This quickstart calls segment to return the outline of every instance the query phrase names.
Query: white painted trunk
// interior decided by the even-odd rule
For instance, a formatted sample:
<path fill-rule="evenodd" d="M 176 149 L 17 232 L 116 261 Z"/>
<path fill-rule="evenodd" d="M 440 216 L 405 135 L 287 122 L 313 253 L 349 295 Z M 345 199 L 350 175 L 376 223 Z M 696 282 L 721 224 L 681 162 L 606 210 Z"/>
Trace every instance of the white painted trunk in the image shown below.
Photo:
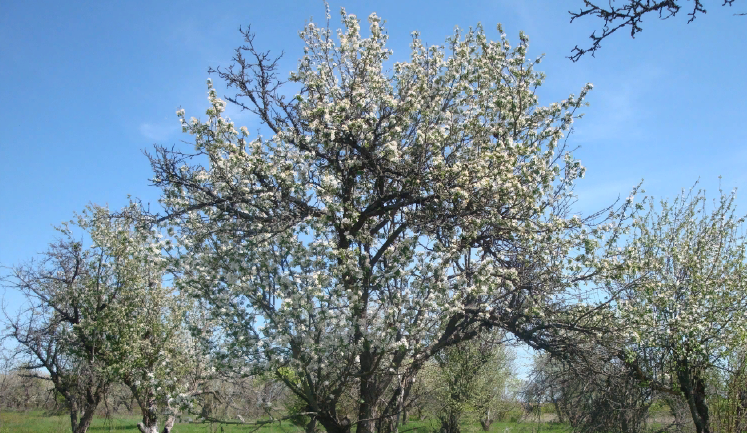
<path fill-rule="evenodd" d="M 156 422 L 151 425 L 145 425 L 142 421 L 136 425 L 141 433 L 159 433 L 158 429 L 157 422 Z M 173 415 L 169 415 L 166 420 L 164 426 L 163 433 L 171 433 L 176 420 L 176 417 Z"/>
<path fill-rule="evenodd" d="M 137 426 L 141 433 L 158 433 L 158 430 L 157 425 L 153 425 L 147 426 L 141 422 Z"/>

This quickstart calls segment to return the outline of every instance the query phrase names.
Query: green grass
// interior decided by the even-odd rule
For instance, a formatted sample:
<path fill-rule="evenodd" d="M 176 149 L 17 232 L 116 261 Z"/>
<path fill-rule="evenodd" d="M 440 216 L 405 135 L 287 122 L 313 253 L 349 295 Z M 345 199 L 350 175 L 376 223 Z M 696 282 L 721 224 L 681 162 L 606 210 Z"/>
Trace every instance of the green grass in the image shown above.
<path fill-rule="evenodd" d="M 523 433 L 536 432 L 559 433 L 563 432 L 567 433 L 569 430 L 567 426 L 555 423 L 549 423 L 523 422 L 517 423 L 513 422 L 496 422 L 491 425 L 489 433 Z M 416 421 L 410 422 L 399 428 L 399 433 L 437 433 L 439 429 L 439 425 L 437 421 Z M 478 422 L 473 424 L 462 424 L 461 429 L 462 433 L 484 433 Z"/>
<path fill-rule="evenodd" d="M 30 412 L 0 412 L 0 433 L 71 433 L 69 417 L 65 416 L 48 415 L 40 411 Z M 120 433 L 139 433 L 136 425 L 139 420 L 138 416 L 118 416 L 111 419 L 107 419 L 100 417 L 95 418 L 88 432 L 95 433 L 115 432 Z M 173 433 L 248 433 L 254 431 L 257 426 L 249 425 L 223 425 L 203 423 L 184 423 L 175 425 Z M 490 433 L 501 433 L 538 432 L 559 433 L 569 431 L 563 425 L 544 423 L 496 423 L 491 426 Z M 416 433 L 431 433 L 438 430 L 437 422 L 421 421 L 413 421 L 399 428 L 399 432 Z M 284 422 L 280 425 L 276 424 L 259 429 L 256 433 L 303 433 L 303 429 L 288 422 Z M 463 425 L 462 433 L 482 433 L 478 424 L 473 425 Z"/>

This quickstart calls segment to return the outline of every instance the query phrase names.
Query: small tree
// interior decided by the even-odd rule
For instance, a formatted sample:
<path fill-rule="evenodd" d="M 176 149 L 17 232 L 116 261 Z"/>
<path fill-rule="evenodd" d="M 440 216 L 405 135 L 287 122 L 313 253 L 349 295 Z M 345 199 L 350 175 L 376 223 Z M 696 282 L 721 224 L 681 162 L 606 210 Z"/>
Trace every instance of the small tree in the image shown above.
<path fill-rule="evenodd" d="M 136 205 L 128 206 L 116 219 L 104 208 L 91 205 L 71 223 L 64 224 L 59 229 L 65 238 L 52 246 L 40 262 L 14 268 L 7 281 L 29 300 L 30 307 L 9 323 L 8 331 L 31 361 L 27 369 L 45 368 L 59 393 L 64 396 L 70 408 L 72 426 L 75 433 L 87 431 L 96 408 L 105 396 L 108 387 L 114 380 L 123 380 L 131 390 L 143 413 L 143 423 L 137 425 L 143 433 L 155 433 L 158 416 L 157 402 L 167 405 L 169 394 L 174 394 L 183 382 L 182 371 L 189 348 L 180 346 L 179 331 L 183 329 L 181 308 L 172 290 L 162 284 L 167 262 L 161 253 L 168 241 L 161 242 L 156 232 L 136 224 L 141 213 Z M 87 249 L 74 236 L 75 226 L 91 239 L 92 246 Z M 164 429 L 167 433 L 174 422 L 171 418 Z"/>
<path fill-rule="evenodd" d="M 474 407 L 483 431 L 488 431 L 493 422 L 505 419 L 509 412 L 517 406 L 517 397 L 519 382 L 516 376 L 515 353 L 510 347 L 500 343 L 495 345 L 495 341 L 492 345 L 488 344 L 485 348 L 491 355 L 483 370 L 479 375 L 476 387 L 476 397 L 474 401 Z"/>
<path fill-rule="evenodd" d="M 202 392 L 210 376 L 200 340 L 192 337 L 190 327 L 203 329 L 210 326 L 201 313 L 199 303 L 179 295 L 173 288 L 163 284 L 168 262 L 162 251 L 171 251 L 173 247 L 169 239 L 162 239 L 162 235 L 142 222 L 144 218 L 138 205 L 132 204 L 112 215 L 106 208 L 92 206 L 89 215 L 79 219 L 79 225 L 96 235 L 94 241 L 108 252 L 118 266 L 126 268 L 128 278 L 113 300 L 104 307 L 108 313 L 106 325 L 110 333 L 105 352 L 100 354 L 100 358 L 130 390 L 141 411 L 143 421 L 137 424 L 141 433 L 157 433 L 159 421 L 163 419 L 163 433 L 171 432 L 181 406 L 189 405 L 190 398 Z"/>
<path fill-rule="evenodd" d="M 493 333 L 446 349 L 434 357 L 437 366 L 429 372 L 433 375 L 431 382 L 433 389 L 434 413 L 441 423 L 441 430 L 450 433 L 459 433 L 463 415 L 470 415 L 479 420 L 484 431 L 489 431 L 490 426 L 500 414 L 502 406 L 506 404 L 505 400 L 506 392 L 513 370 L 512 366 L 513 356 L 504 345 L 503 339 Z"/>
<path fill-rule="evenodd" d="M 106 307 L 119 291 L 117 284 L 111 285 L 111 279 L 116 279 L 117 266 L 111 267 L 111 258 L 105 248 L 84 249 L 81 242 L 74 240 L 72 232 L 66 224 L 59 229 L 65 238 L 52 245 L 39 261 L 32 261 L 27 265 L 14 267 L 5 282 L 11 287 L 18 290 L 26 299 L 28 306 L 14 318 L 6 316 L 6 335 L 17 342 L 17 353 L 26 359 L 25 368 L 33 376 L 49 379 L 54 385 L 55 391 L 63 396 L 70 412 L 71 428 L 74 433 L 85 433 L 89 427 L 95 411 L 116 376 L 100 360 L 107 347 L 107 339 L 112 337 L 111 328 L 107 328 Z M 36 372 L 44 368 L 50 376 Z"/>

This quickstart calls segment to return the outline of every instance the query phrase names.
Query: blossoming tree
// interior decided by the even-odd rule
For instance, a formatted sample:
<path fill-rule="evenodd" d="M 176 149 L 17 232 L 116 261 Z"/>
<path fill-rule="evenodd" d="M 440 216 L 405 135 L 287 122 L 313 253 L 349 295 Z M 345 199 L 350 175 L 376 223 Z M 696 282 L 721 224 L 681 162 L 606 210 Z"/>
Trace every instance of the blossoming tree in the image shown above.
<path fill-rule="evenodd" d="M 100 328 L 105 327 L 108 333 L 107 344 L 99 357 L 130 390 L 141 410 L 142 420 L 137 426 L 142 433 L 157 433 L 159 421 L 163 420 L 163 432 L 168 433 L 172 430 L 177 412 L 194 396 L 203 392 L 210 372 L 199 343 L 190 334 L 189 325 L 198 325 L 196 319 L 186 320 L 195 315 L 196 306 L 193 301 L 180 295 L 171 287 L 165 284 L 168 262 L 165 252 L 171 250 L 171 242 L 151 227 L 141 224 L 143 219 L 142 210 L 138 205 L 131 204 L 114 214 L 105 208 L 94 206 L 90 207 L 90 215 L 79 218 L 78 225 L 90 233 L 96 245 L 104 251 L 115 265 L 116 280 L 111 281 L 112 300 L 101 309 L 107 312 L 107 322 L 95 324 Z"/>
<path fill-rule="evenodd" d="M 626 272 L 615 288 L 623 291 L 617 314 L 618 322 L 629 338 L 619 340 L 627 343 L 625 359 L 628 366 L 657 391 L 682 396 L 687 403 L 697 432 L 710 432 L 709 411 L 707 400 L 707 380 L 712 371 L 723 367 L 728 356 L 741 348 L 747 338 L 747 251 L 743 231 L 744 218 L 735 216 L 734 194 L 721 194 L 709 210 L 704 192 L 691 190 L 670 202 L 662 201 L 657 207 L 652 199 L 646 200 L 650 210 L 633 224 L 634 230 L 625 252 Z"/>
<path fill-rule="evenodd" d="M 221 356 L 244 369 L 275 372 L 329 433 L 346 432 L 355 423 L 358 432 L 372 432 L 377 420 L 395 415 L 404 388 L 425 361 L 444 348 L 472 338 L 487 328 L 500 326 L 537 348 L 561 350 L 563 334 L 600 331 L 592 316 L 575 314 L 563 299 L 566 289 L 615 263 L 599 251 L 616 231 L 613 225 L 589 226 L 591 220 L 569 216 L 573 182 L 585 172 L 562 142 L 591 86 L 559 103 L 539 107 L 535 91 L 544 79 L 526 56 L 527 39 L 522 33 L 518 47 L 511 48 L 503 33 L 498 41 L 489 41 L 481 26 L 456 33 L 442 46 L 427 47 L 414 32 L 409 61 L 392 63 L 382 19 L 370 14 L 368 37 L 362 35 L 358 18 L 342 10 L 343 29 L 334 32 L 310 22 L 299 35 L 305 42 L 304 55 L 289 80 L 300 89 L 296 97 L 287 97 L 277 76 L 277 59 L 255 49 L 251 32 L 245 31 L 246 45 L 236 50 L 235 65 L 215 72 L 238 92 L 227 100 L 257 115 L 272 134 L 253 138 L 223 115 L 226 104 L 208 81 L 209 107 L 204 120 L 186 119 L 184 110 L 177 111 L 185 132 L 194 135 L 195 153 L 159 147 L 149 156 L 166 211 L 157 220 L 171 224 L 181 245 L 179 288 L 209 302 L 222 334 Z M 358 397 L 354 413 L 339 413 L 341 396 L 352 388 Z M 610 219 L 624 218 L 625 206 L 611 213 Z"/>
<path fill-rule="evenodd" d="M 28 349 L 49 372 L 56 388 L 64 395 L 70 406 L 73 432 L 86 432 L 98 404 L 113 381 L 123 381 L 131 390 L 142 411 L 144 421 L 137 426 L 144 433 L 155 433 L 162 408 L 175 400 L 173 409 L 179 404 L 179 394 L 194 393 L 199 389 L 186 373 L 200 360 L 194 347 L 187 344 L 189 334 L 183 322 L 185 307 L 173 289 L 162 284 L 168 261 L 161 253 L 169 241 L 162 241 L 157 232 L 136 223 L 141 219 L 139 208 L 135 205 L 124 208 L 115 219 L 107 208 L 91 205 L 72 222 L 63 225 L 60 230 L 66 239 L 53 245 L 38 267 L 17 267 L 10 280 L 12 286 L 21 291 L 32 304 L 30 309 L 17 320 L 10 323 L 13 336 Z M 91 239 L 92 247 L 84 248 L 82 242 L 74 239 L 79 234 Z M 173 411 L 166 418 L 164 432 L 168 433 L 173 425 Z M 73 391 L 76 386 L 83 397 L 81 404 Z M 67 364 L 74 361 L 75 368 L 71 370 Z"/>
<path fill-rule="evenodd" d="M 67 235 L 67 239 L 52 244 L 38 261 L 14 267 L 6 281 L 10 287 L 20 292 L 27 302 L 15 318 L 6 313 L 3 340 L 8 339 L 15 344 L 14 355 L 21 360 L 25 375 L 42 378 L 51 382 L 57 395 L 62 396 L 70 417 L 72 433 L 84 433 L 88 430 L 96 410 L 116 378 L 97 358 L 101 350 L 103 336 L 98 333 L 85 332 L 80 326 L 83 315 L 88 320 L 96 321 L 98 317 L 91 317 L 91 307 L 98 307 L 106 298 L 82 299 L 78 297 L 90 283 L 97 270 L 93 260 L 95 253 L 82 249 L 80 244 Z"/>
<path fill-rule="evenodd" d="M 431 375 L 429 387 L 433 394 L 433 410 L 437 419 L 441 422 L 440 432 L 457 433 L 461 431 L 460 425 L 465 415 L 473 415 L 473 420 L 478 419 L 484 431 L 489 431 L 501 408 L 508 404 L 499 400 L 504 399 L 513 371 L 513 355 L 503 343 L 503 337 L 494 333 L 483 333 L 481 337 L 445 349 L 434 357 L 434 366 L 427 372 Z"/>

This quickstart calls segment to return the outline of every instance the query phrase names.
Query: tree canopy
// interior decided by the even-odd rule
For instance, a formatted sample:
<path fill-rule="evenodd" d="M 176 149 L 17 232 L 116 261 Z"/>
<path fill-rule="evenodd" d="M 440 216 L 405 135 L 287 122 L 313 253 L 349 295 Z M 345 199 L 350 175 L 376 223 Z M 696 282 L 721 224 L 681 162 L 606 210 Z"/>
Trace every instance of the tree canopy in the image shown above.
<path fill-rule="evenodd" d="M 485 329 L 501 326 L 539 349 L 556 350 L 569 347 L 563 335 L 601 332 L 600 323 L 580 309 L 569 307 L 564 296 L 578 283 L 618 265 L 603 247 L 614 239 L 631 203 L 583 219 L 570 213 L 574 182 L 584 174 L 584 167 L 573 157 L 564 140 L 591 85 L 558 103 L 540 106 L 535 92 L 544 77 L 533 68 L 541 60 L 526 58 L 527 36 L 513 49 L 499 26 L 500 40 L 490 41 L 481 26 L 458 31 L 441 46 L 426 46 L 414 32 L 409 61 L 387 65 L 391 55 L 383 22 L 375 13 L 368 17 L 368 38 L 362 35 L 358 17 L 341 11 L 342 29 L 336 34 L 311 22 L 298 34 L 305 42 L 304 54 L 289 79 L 299 91 L 291 98 L 277 75 L 277 59 L 254 48 L 254 37 L 247 29 L 230 67 L 214 71 L 237 93 L 227 100 L 257 115 L 273 134 L 254 138 L 223 115 L 226 104 L 208 81 L 209 107 L 204 121 L 177 111 L 184 130 L 194 137 L 194 153 L 159 146 L 150 158 L 166 212 L 155 220 L 172 225 L 181 247 L 179 288 L 208 302 L 226 337 L 221 354 L 232 364 L 259 371 L 294 371 L 292 382 L 287 374 L 277 374 L 330 432 L 347 431 L 351 424 L 336 407 L 348 387 L 358 388 L 357 432 L 372 432 L 374 420 L 391 415 L 392 407 L 377 408 L 376 403 L 390 384 L 396 388 L 392 406 L 405 382 L 430 358 L 444 348 L 475 337 Z"/>

